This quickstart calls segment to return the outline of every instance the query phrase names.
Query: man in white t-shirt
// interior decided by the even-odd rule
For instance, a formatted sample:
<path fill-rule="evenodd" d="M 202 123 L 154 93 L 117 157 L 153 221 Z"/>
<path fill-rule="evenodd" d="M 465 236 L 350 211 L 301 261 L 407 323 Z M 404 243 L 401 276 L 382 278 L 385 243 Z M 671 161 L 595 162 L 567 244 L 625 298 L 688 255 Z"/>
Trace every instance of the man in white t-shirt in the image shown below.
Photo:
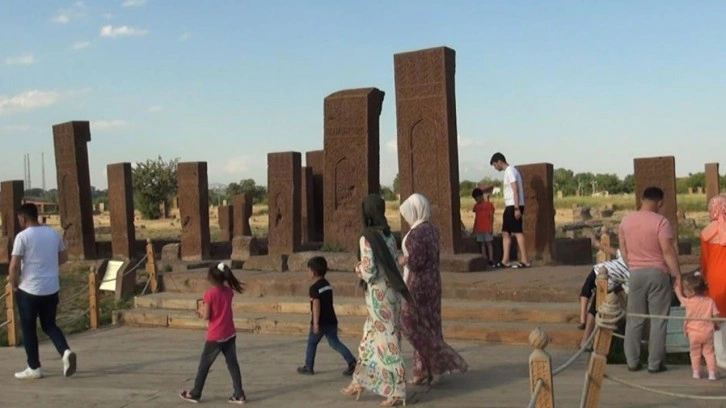
<path fill-rule="evenodd" d="M 59 266 L 67 261 L 67 252 L 61 237 L 56 231 L 38 222 L 38 208 L 33 204 L 23 204 L 18 211 L 18 219 L 23 230 L 15 237 L 9 271 L 9 282 L 15 291 L 24 347 L 26 352 L 28 368 L 15 374 L 16 379 L 36 379 L 42 377 L 38 346 L 37 321 L 39 319 L 43 331 L 51 340 L 62 358 L 64 376 L 69 377 L 76 371 L 76 354 L 70 350 L 63 332 L 56 326 L 56 314 L 59 301 Z"/>
<path fill-rule="evenodd" d="M 522 223 L 522 217 L 525 205 L 523 185 L 521 175 L 515 167 L 508 164 L 504 155 L 498 152 L 491 157 L 490 164 L 498 171 L 503 171 L 504 173 L 502 189 L 504 198 L 505 208 L 503 215 L 502 232 L 502 238 L 503 254 L 502 259 L 498 264 L 499 267 L 504 267 L 521 268 L 530 266 L 527 256 Z M 518 246 L 520 262 L 510 262 L 511 235 L 515 236 Z"/>

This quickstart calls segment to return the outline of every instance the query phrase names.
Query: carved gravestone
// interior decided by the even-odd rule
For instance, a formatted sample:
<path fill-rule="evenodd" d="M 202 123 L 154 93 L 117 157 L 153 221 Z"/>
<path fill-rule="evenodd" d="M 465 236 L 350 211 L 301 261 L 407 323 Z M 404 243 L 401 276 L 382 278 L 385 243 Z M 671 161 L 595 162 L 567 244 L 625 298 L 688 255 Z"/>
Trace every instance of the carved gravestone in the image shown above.
<path fill-rule="evenodd" d="M 234 226 L 233 206 L 223 205 L 218 208 L 218 221 L 221 232 L 220 240 L 223 242 L 230 242 L 233 234 Z"/>
<path fill-rule="evenodd" d="M 705 168 L 706 197 L 707 203 L 713 197 L 719 194 L 720 188 L 719 163 L 706 163 Z"/>
<path fill-rule="evenodd" d="M 326 97 L 324 103 L 324 147 L 325 153 L 324 188 L 324 236 L 326 244 L 349 250 L 357 248 L 361 225 L 361 204 L 366 195 L 380 192 L 379 161 L 379 118 L 385 93 L 375 88 L 365 88 L 340 91 Z"/>
<path fill-rule="evenodd" d="M 282 255 L 289 255 L 298 250 L 301 241 L 300 222 L 301 195 L 300 180 L 301 156 L 299 152 L 268 153 L 268 185 L 269 217 L 268 254 L 273 256 Z"/>
<path fill-rule="evenodd" d="M 23 181 L 14 180 L 12 181 L 3 181 L 0 185 L 0 214 L 2 214 L 2 228 L 0 232 L 0 263 L 9 263 L 14 238 L 21 230 L 16 213 L 22 202 L 24 195 L 24 185 Z"/>
<path fill-rule="evenodd" d="M 312 169 L 306 166 L 302 166 L 300 170 L 301 186 L 301 243 L 312 242 L 310 231 L 315 228 L 311 224 L 314 220 L 313 210 L 315 206 L 313 188 Z"/>
<path fill-rule="evenodd" d="M 208 259 L 210 255 L 209 205 L 208 196 L 207 162 L 185 162 L 177 164 L 178 190 L 178 202 L 182 229 L 181 238 L 181 260 L 186 261 L 196 261 Z"/>
<path fill-rule="evenodd" d="M 555 218 L 553 172 L 553 165 L 549 163 L 532 164 L 516 166 L 521 173 L 525 199 L 525 210 L 523 216 L 523 227 L 528 258 L 534 260 L 542 260 L 549 263 L 555 258 Z"/>
<path fill-rule="evenodd" d="M 54 125 L 53 130 L 58 192 L 58 200 L 61 226 L 63 230 L 63 238 L 70 258 L 81 259 L 92 259 L 96 257 L 95 237 L 87 145 L 91 140 L 89 121 L 73 121 Z"/>
<path fill-rule="evenodd" d="M 397 54 L 394 57 L 398 143 L 398 155 L 400 192 L 402 201 L 413 193 L 420 193 L 429 199 L 432 211 L 431 222 L 437 226 L 440 232 L 440 247 L 443 254 L 456 254 L 461 249 L 459 178 L 455 94 L 455 50 L 444 47 Z M 402 234 L 406 233 L 408 227 L 402 220 Z"/>
<path fill-rule="evenodd" d="M 135 235 L 134 216 L 133 188 L 132 183 L 132 169 L 130 163 L 117 163 L 107 165 L 108 187 L 108 193 L 111 229 L 112 247 L 112 257 L 128 260 L 134 256 L 134 251 L 136 239 Z"/>
<path fill-rule="evenodd" d="M 252 195 L 248 193 L 236 195 L 233 198 L 233 206 L 232 204 L 233 218 L 232 224 L 233 232 L 233 237 L 244 236 L 251 236 L 252 234 L 249 220 L 252 215 L 253 209 L 253 202 Z"/>
<path fill-rule="evenodd" d="M 677 203 L 675 165 L 675 159 L 672 155 L 665 157 L 639 158 L 634 159 L 634 173 L 635 183 L 636 205 L 640 209 L 642 195 L 644 190 L 649 187 L 658 187 L 663 190 L 664 194 L 663 206 L 659 212 L 670 221 L 674 233 L 674 237 L 678 238 Z"/>
<path fill-rule="evenodd" d="M 309 212 L 310 219 L 309 223 L 308 240 L 312 242 L 324 242 L 324 178 L 325 156 L 323 149 L 316 151 L 310 151 L 306 153 L 306 167 L 311 168 L 312 178 L 312 211 Z"/>

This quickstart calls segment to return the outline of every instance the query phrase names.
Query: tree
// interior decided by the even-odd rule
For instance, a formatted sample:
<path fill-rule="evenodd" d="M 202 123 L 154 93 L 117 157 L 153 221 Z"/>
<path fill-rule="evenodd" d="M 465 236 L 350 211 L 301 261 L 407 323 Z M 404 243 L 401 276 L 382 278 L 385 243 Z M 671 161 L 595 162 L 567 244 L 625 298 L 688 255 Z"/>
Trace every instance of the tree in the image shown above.
<path fill-rule="evenodd" d="M 564 195 L 569 196 L 574 195 L 577 189 L 577 182 L 574 178 L 574 174 L 572 170 L 561 168 L 554 169 L 553 178 L 554 187 L 555 191 L 562 191 Z"/>
<path fill-rule="evenodd" d="M 136 204 L 143 216 L 148 219 L 157 219 L 161 217 L 160 205 L 163 203 L 165 208 L 169 208 L 171 200 L 176 193 L 178 188 L 177 175 L 177 166 L 179 159 L 175 158 L 165 162 L 160 155 L 156 160 L 149 159 L 145 162 L 137 162 L 132 171 L 132 179 L 134 191 L 136 198 Z"/>
<path fill-rule="evenodd" d="M 635 182 L 633 173 L 625 176 L 622 183 L 623 187 L 623 193 L 631 194 L 635 192 Z"/>
<path fill-rule="evenodd" d="M 623 184 L 619 177 L 615 174 L 597 174 L 593 177 L 596 184 L 596 191 L 601 192 L 606 191 L 610 194 L 618 194 L 622 192 L 623 188 Z"/>
<path fill-rule="evenodd" d="M 397 173 L 393 181 L 392 188 L 394 194 L 399 194 L 400 192 L 400 187 L 399 174 Z"/>
<path fill-rule="evenodd" d="M 237 183 L 230 183 L 225 190 L 225 194 L 228 200 L 231 200 L 234 195 L 249 193 L 253 199 L 253 203 L 257 204 L 265 202 L 267 198 L 267 189 L 263 186 L 258 186 L 254 179 L 244 179 Z"/>
<path fill-rule="evenodd" d="M 396 196 L 392 189 L 386 186 L 381 185 L 380 188 L 380 192 L 381 196 L 383 196 L 384 200 L 389 201 L 395 201 L 397 197 Z"/>

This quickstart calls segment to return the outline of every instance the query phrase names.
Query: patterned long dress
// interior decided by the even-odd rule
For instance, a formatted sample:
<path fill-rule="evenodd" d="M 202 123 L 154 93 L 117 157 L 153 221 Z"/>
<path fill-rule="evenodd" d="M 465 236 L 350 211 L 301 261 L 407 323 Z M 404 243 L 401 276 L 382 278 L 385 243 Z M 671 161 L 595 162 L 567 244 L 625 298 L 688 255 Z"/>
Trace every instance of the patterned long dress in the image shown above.
<path fill-rule="evenodd" d="M 366 389 L 387 398 L 405 398 L 406 394 L 405 371 L 404 361 L 400 349 L 400 315 L 402 295 L 392 289 L 383 271 L 379 269 L 369 243 L 362 236 L 360 240 L 361 256 L 361 265 L 358 271 L 361 278 L 366 281 L 368 285 L 365 295 L 368 314 L 364 327 L 363 337 L 359 347 L 358 363 L 354 375 L 354 381 Z M 395 259 L 397 251 L 395 238 L 391 236 L 385 239 L 388 247 Z"/>
<path fill-rule="evenodd" d="M 441 308 L 441 278 L 439 268 L 439 234 L 435 227 L 426 221 L 410 231 L 406 239 L 406 248 L 408 255 L 406 284 L 415 302 L 413 305 L 404 302 L 401 316 L 402 332 L 414 349 L 414 363 L 413 370 L 414 378 L 423 378 L 432 375 L 439 375 L 456 370 L 464 372 L 468 369 L 467 363 L 455 350 L 444 341 L 442 329 Z"/>

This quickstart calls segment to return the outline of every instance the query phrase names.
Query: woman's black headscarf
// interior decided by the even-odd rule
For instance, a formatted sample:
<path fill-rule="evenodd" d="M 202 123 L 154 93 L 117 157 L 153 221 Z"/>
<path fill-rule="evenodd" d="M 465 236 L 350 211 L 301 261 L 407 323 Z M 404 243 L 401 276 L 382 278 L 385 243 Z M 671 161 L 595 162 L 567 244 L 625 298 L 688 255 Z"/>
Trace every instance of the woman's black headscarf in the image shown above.
<path fill-rule="evenodd" d="M 362 236 L 370 243 L 374 256 L 375 260 L 383 270 L 392 288 L 402 294 L 406 301 L 411 302 L 411 296 L 402 277 L 397 264 L 388 247 L 381 233 L 387 237 L 391 235 L 391 231 L 385 216 L 385 202 L 381 196 L 376 194 L 371 194 L 366 197 L 362 204 L 362 209 L 363 227 Z M 360 247 L 358 250 L 358 260 L 361 260 Z M 361 286 L 365 287 L 366 283 L 361 280 Z"/>

